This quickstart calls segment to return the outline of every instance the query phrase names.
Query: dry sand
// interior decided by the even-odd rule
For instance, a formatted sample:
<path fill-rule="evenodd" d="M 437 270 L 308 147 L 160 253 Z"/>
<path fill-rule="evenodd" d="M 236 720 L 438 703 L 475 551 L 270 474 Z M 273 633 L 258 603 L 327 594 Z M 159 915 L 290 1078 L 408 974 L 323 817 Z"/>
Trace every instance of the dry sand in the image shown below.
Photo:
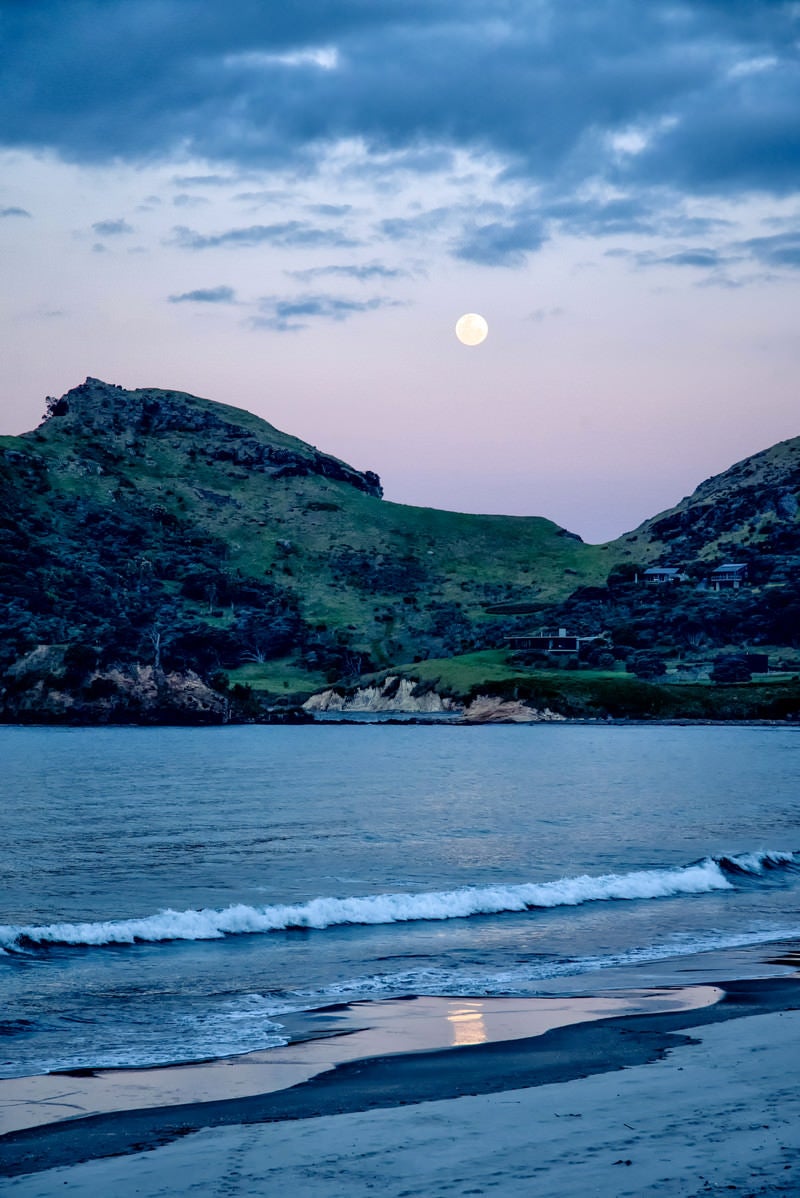
<path fill-rule="evenodd" d="M 351 1063 L 293 1089 L 259 1098 L 82 1120 L 0 1138 L 0 1163 L 25 1168 L 44 1170 L 6 1179 L 3 1191 L 17 1198 L 96 1194 L 146 1198 L 294 1194 L 301 1198 L 438 1198 L 484 1194 L 500 1198 L 530 1194 L 546 1198 L 662 1195 L 683 1198 L 716 1193 L 800 1194 L 800 1107 L 796 1071 L 800 1056 L 800 1013 L 793 1008 L 800 993 L 795 978 L 727 984 L 724 1002 L 691 1010 L 602 1019 L 553 1030 L 538 1038 L 476 1045 L 456 1051 L 411 1053 Z M 128 1154 L 48 1169 L 71 1151 L 97 1155 L 113 1150 Z"/>

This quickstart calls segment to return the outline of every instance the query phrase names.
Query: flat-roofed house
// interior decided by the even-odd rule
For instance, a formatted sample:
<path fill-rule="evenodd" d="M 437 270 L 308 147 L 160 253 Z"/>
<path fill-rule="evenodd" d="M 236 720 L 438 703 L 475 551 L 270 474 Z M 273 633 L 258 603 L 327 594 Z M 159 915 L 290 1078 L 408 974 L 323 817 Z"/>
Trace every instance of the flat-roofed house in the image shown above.
<path fill-rule="evenodd" d="M 511 650 L 532 650 L 549 653 L 578 653 L 581 644 L 605 639 L 601 636 L 580 636 L 567 633 L 566 627 L 557 629 L 541 629 L 533 633 L 508 636 L 504 638 Z"/>
<path fill-rule="evenodd" d="M 643 573 L 644 582 L 659 584 L 674 583 L 679 581 L 683 581 L 685 577 L 678 568 L 656 567 L 647 568 Z"/>

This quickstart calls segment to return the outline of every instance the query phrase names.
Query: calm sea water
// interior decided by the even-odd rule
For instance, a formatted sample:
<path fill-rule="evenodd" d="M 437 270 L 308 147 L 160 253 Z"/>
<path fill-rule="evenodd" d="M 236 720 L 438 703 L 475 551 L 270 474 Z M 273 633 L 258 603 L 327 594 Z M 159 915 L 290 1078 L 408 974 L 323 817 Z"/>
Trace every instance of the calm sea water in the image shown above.
<path fill-rule="evenodd" d="M 600 987 L 612 968 L 633 962 L 660 962 L 661 976 L 686 952 L 782 939 L 800 933 L 800 738 L 796 729 L 539 726 L 474 728 L 377 726 L 196 729 L 74 729 L 0 728 L 4 831 L 0 862 L 0 1076 L 84 1066 L 147 1064 L 222 1055 L 285 1042 L 280 1015 L 345 999 L 410 994 L 535 994 L 554 979 Z"/>

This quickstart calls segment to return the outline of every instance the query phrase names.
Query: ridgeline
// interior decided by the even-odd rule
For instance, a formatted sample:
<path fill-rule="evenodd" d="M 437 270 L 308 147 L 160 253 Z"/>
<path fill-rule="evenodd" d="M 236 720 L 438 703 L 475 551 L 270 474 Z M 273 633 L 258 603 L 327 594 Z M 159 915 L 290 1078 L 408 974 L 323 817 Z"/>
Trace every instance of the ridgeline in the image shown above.
<path fill-rule="evenodd" d="M 790 677 L 747 688 L 741 676 L 735 704 L 722 702 L 734 690 L 703 679 L 702 665 L 766 652 L 791 675 L 798 666 L 800 618 L 796 581 L 800 564 L 800 437 L 759 454 L 704 484 L 684 502 L 609 545 L 591 546 L 546 519 L 472 515 L 394 504 L 383 499 L 380 480 L 281 432 L 248 412 L 184 394 L 153 389 L 130 391 L 90 378 L 60 398 L 48 398 L 46 416 L 35 432 L 0 439 L 0 720 L 25 722 L 218 722 L 304 718 L 299 705 L 311 694 L 334 686 L 340 696 L 391 677 L 412 679 L 420 696 L 435 690 L 455 703 L 488 693 L 567 716 L 797 718 L 800 690 Z M 559 626 L 588 639 L 573 655 L 519 652 L 508 639 L 542 625 Z M 746 567 L 746 584 L 718 592 L 708 584 L 715 566 L 732 559 Z M 675 566 L 683 581 L 659 585 L 643 581 L 652 565 Z"/>

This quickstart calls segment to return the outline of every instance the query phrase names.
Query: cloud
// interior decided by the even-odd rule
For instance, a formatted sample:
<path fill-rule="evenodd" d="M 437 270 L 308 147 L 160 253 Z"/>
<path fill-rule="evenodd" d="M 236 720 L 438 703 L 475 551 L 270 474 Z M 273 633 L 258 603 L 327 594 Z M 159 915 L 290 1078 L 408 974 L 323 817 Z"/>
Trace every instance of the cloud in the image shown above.
<path fill-rule="evenodd" d="M 456 257 L 484 265 L 495 266 L 520 267 L 526 263 L 528 253 L 538 250 L 544 243 L 547 236 L 541 220 L 532 216 L 526 216 L 507 222 L 500 221 L 471 227 L 456 243 L 454 249 Z"/>
<path fill-rule="evenodd" d="M 202 175 L 176 176 L 173 180 L 174 185 L 182 189 L 197 187 L 210 187 L 214 188 L 225 187 L 237 184 L 240 180 L 235 176 L 216 174 L 204 174 Z"/>
<path fill-rule="evenodd" d="M 738 244 L 742 249 L 747 251 L 760 262 L 767 266 L 775 268 L 786 267 L 795 269 L 800 267 L 800 229 L 769 236 L 752 238 Z"/>
<path fill-rule="evenodd" d="M 178 154 L 209 162 L 209 174 L 185 177 L 210 188 L 249 171 L 289 166 L 312 170 L 335 146 L 358 145 L 365 151 L 353 170 L 389 178 L 402 168 L 423 176 L 442 171 L 447 156 L 461 151 L 497 163 L 507 185 L 548 189 L 551 198 L 568 202 L 594 179 L 652 199 L 656 191 L 733 197 L 753 191 L 780 196 L 800 187 L 800 75 L 796 63 L 797 5 L 773 0 L 510 0 L 491 6 L 480 0 L 394 0 L 390 5 L 351 0 L 266 5 L 255 0 L 220 7 L 205 0 L 79 0 L 37 0 L 36 4 L 5 4 L 0 82 L 1 143 L 8 147 L 53 151 L 72 162 L 163 161 Z M 498 245 L 486 261 L 514 262 L 516 250 L 503 251 L 504 229 L 488 229 L 484 236 Z M 610 204 L 602 224 L 623 226 L 629 218 Z M 482 260 L 481 245 L 466 238 L 462 249 Z M 385 236 L 402 236 L 397 223 Z"/>
<path fill-rule="evenodd" d="M 403 240 L 428 234 L 438 230 L 453 216 L 450 208 L 443 206 L 423 212 L 411 217 L 403 217 L 385 218 L 379 222 L 377 228 L 380 235 L 391 240 Z"/>
<path fill-rule="evenodd" d="M 92 225 L 93 232 L 101 236 L 115 236 L 129 234 L 133 232 L 133 227 L 128 224 L 123 218 L 117 219 L 109 219 L 96 222 Z"/>
<path fill-rule="evenodd" d="M 400 302 L 382 297 L 375 297 L 362 301 L 326 294 L 309 294 L 291 298 L 265 297 L 259 301 L 260 315 L 251 319 L 250 327 L 282 331 L 296 331 L 307 327 L 311 320 L 318 319 L 340 322 L 348 319 L 355 315 L 388 307 L 402 306 Z"/>
<path fill-rule="evenodd" d="M 298 219 L 279 223 L 235 228 L 212 234 L 203 234 L 184 226 L 178 226 L 173 231 L 173 242 L 182 248 L 196 250 L 221 247 L 240 247 L 249 248 L 266 244 L 280 248 L 315 247 L 323 246 L 350 247 L 359 244 L 337 229 L 323 229 Z"/>
<path fill-rule="evenodd" d="M 335 218 L 342 218 L 353 212 L 352 205 L 348 204 L 341 204 L 319 203 L 310 205 L 309 210 L 319 216 Z"/>
<path fill-rule="evenodd" d="M 187 302 L 211 304 L 230 303 L 235 302 L 235 293 L 232 287 L 221 285 L 216 287 L 204 289 L 197 289 L 168 297 L 170 303 L 182 303 Z"/>
<path fill-rule="evenodd" d="M 565 310 L 559 306 L 545 307 L 536 309 L 529 314 L 528 319 L 535 323 L 542 323 L 547 320 L 553 319 L 563 315 Z"/>
<path fill-rule="evenodd" d="M 15 206 L 0 208 L 0 218 L 22 217 L 27 218 L 31 218 L 31 213 L 27 210 L 23 208 Z"/>
<path fill-rule="evenodd" d="M 643 266 L 660 265 L 675 266 L 684 266 L 714 270 L 732 260 L 722 252 L 713 248 L 703 247 L 682 249 L 672 254 L 660 255 L 648 252 L 635 255 L 635 259 L 638 265 Z"/>
<path fill-rule="evenodd" d="M 172 200 L 173 206 L 177 207 L 188 208 L 199 207 L 208 205 L 210 201 L 206 197 L 196 196 L 183 192 L 175 195 Z"/>
<path fill-rule="evenodd" d="M 336 48 L 321 46 L 298 51 L 272 54 L 254 50 L 228 55 L 222 62 L 227 67 L 243 67 L 261 70 L 275 66 L 293 67 L 314 66 L 324 70 L 335 70 L 339 65 L 339 57 Z"/>
<path fill-rule="evenodd" d="M 372 281 L 378 279 L 388 280 L 403 277 L 408 277 L 409 272 L 401 269 L 388 267 L 380 263 L 374 262 L 369 264 L 351 265 L 331 265 L 300 270 L 291 270 L 284 272 L 289 276 L 301 282 L 307 283 L 317 278 L 326 277 L 337 277 L 353 279 L 360 282 Z"/>
<path fill-rule="evenodd" d="M 233 196 L 233 200 L 257 207 L 289 203 L 293 198 L 292 193 L 284 189 L 262 189 L 255 191 L 241 192 Z"/>
<path fill-rule="evenodd" d="M 543 215 L 556 222 L 567 232 L 582 236 L 606 236 L 624 234 L 649 234 L 656 231 L 657 225 L 654 219 L 654 208 L 661 206 L 662 201 L 628 195 L 607 199 L 592 197 L 577 199 L 571 197 L 548 202 L 540 208 Z"/>

